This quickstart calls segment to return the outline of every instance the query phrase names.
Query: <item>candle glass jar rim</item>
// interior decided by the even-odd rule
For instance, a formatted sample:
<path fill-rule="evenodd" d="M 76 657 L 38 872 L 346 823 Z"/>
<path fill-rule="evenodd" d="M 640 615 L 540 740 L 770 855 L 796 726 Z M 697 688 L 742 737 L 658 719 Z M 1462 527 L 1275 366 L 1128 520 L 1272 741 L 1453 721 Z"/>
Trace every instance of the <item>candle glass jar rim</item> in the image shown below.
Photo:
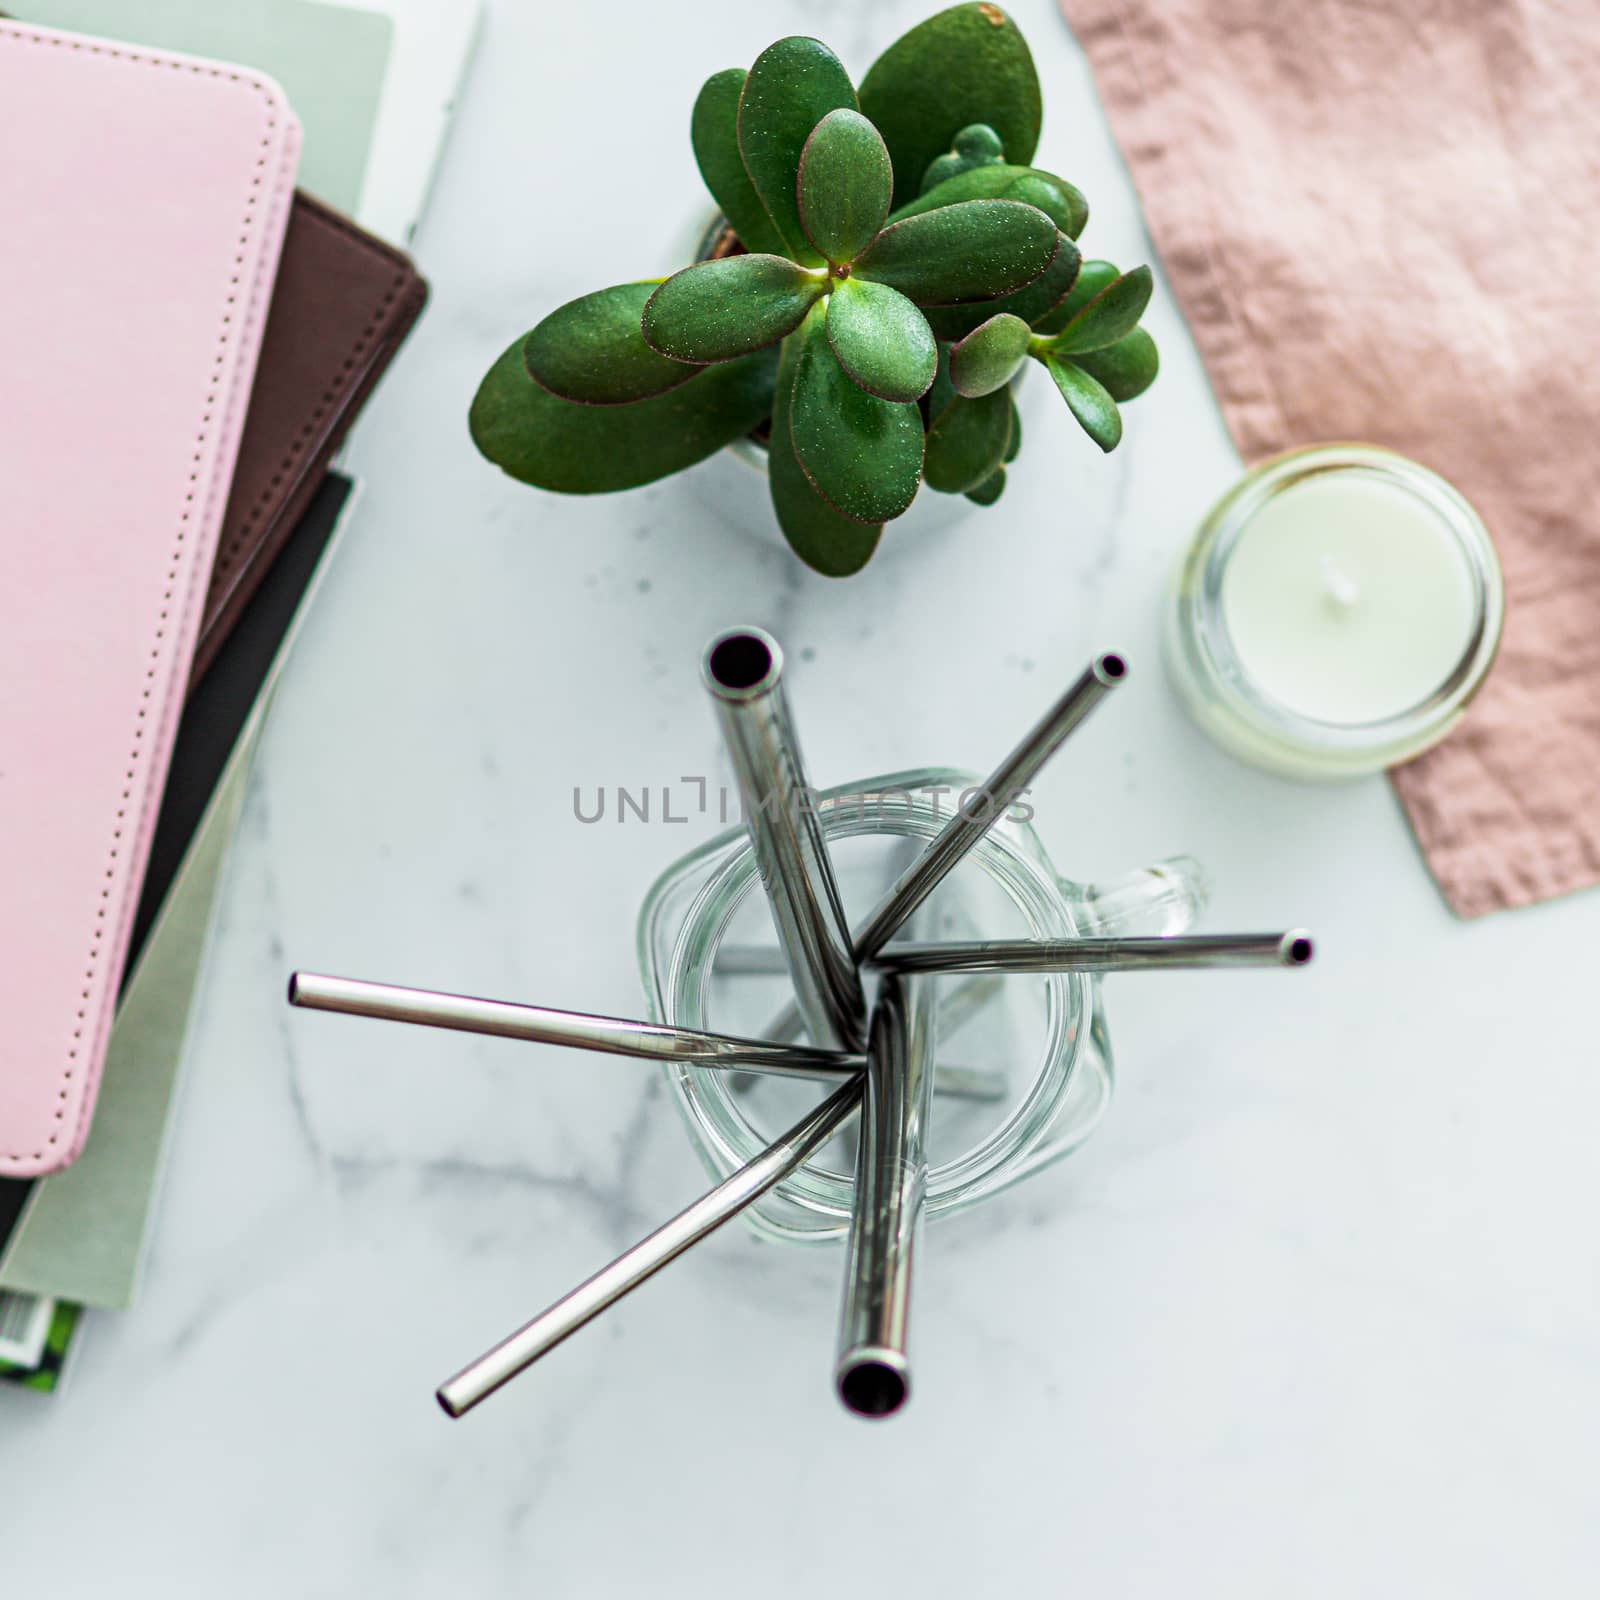
<path fill-rule="evenodd" d="M 1304 749 L 1355 755 L 1381 748 L 1411 753 L 1427 744 L 1430 732 L 1450 727 L 1481 686 L 1498 650 L 1504 611 L 1503 587 L 1497 553 L 1481 518 L 1461 493 L 1431 469 L 1390 449 L 1357 442 L 1336 442 L 1296 448 L 1256 464 L 1211 507 L 1180 564 L 1177 588 L 1178 647 L 1186 654 L 1191 670 L 1260 730 Z M 1261 510 L 1278 495 L 1326 474 L 1354 472 L 1398 486 L 1425 504 L 1453 534 L 1469 568 L 1474 588 L 1473 626 L 1461 657 L 1439 687 L 1419 703 L 1389 717 L 1357 723 L 1320 719 L 1264 694 L 1245 669 L 1227 623 L 1222 591 L 1229 560 L 1242 534 Z"/>

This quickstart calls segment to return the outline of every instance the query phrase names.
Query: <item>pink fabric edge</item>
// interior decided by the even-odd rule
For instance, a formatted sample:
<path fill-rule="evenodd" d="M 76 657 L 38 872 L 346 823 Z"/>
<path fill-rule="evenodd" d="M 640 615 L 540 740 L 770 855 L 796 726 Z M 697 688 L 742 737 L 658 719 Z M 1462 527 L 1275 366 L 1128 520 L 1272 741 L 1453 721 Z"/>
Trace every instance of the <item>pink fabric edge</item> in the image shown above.
<path fill-rule="evenodd" d="M 1141 39 L 1121 0 L 1057 0 L 1058 7 L 1089 61 L 1108 118 L 1141 201 L 1145 221 L 1238 451 L 1247 463 L 1289 447 L 1318 441 L 1289 437 L 1281 407 L 1225 276 L 1216 270 L 1216 243 L 1203 206 L 1208 187 L 1201 172 L 1189 168 L 1185 154 L 1206 149 L 1204 129 L 1177 124 L 1172 107 L 1180 105 L 1172 51 L 1162 50 L 1160 38 Z M 1600 869 L 1577 834 L 1543 840 L 1538 849 L 1497 846 L 1492 855 L 1471 845 L 1431 847 L 1427 835 L 1431 795 L 1411 768 L 1403 766 L 1388 774 L 1421 856 L 1448 907 L 1463 920 L 1534 904 L 1597 885 Z M 1449 740 L 1431 757 L 1448 759 Z"/>

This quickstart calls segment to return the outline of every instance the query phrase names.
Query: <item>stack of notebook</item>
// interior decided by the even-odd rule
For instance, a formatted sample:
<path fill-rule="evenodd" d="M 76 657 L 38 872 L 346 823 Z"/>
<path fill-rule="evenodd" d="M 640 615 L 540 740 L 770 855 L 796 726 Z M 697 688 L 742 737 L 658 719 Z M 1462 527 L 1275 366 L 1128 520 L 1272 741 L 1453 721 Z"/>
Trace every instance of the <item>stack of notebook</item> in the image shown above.
<path fill-rule="evenodd" d="M 0 20 L 0 148 L 29 151 L 27 161 L 0 162 L 0 206 L 9 239 L 0 264 L 0 548 L 9 576 L 0 596 L 0 934 L 8 982 L 0 1039 L 0 1378 L 53 1389 L 85 1308 L 124 1308 L 132 1301 L 147 1238 L 212 905 L 267 697 L 297 620 L 359 496 L 333 463 L 346 433 L 422 308 L 427 289 L 401 248 L 415 226 L 475 31 L 476 7 L 445 0 L 339 5 L 280 0 L 12 0 L 12 20 Z"/>

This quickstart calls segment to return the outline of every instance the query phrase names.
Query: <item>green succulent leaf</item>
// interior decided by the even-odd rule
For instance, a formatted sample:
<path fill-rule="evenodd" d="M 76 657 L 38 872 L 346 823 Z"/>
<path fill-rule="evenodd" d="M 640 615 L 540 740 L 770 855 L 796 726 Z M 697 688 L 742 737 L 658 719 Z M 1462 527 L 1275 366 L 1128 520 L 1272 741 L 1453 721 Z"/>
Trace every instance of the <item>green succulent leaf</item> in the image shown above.
<path fill-rule="evenodd" d="M 1101 260 L 1089 260 L 1083 262 L 1074 285 L 1066 298 L 1042 318 L 1035 321 L 1035 331 L 1042 334 L 1055 334 L 1092 300 L 1119 277 L 1119 271 L 1112 263 Z"/>
<path fill-rule="evenodd" d="M 695 103 L 691 119 L 691 140 L 695 156 L 706 186 L 736 235 L 750 252 L 784 254 L 786 244 L 752 184 L 739 149 L 737 130 L 739 102 L 747 74 L 740 68 L 730 68 L 715 74 L 705 82 Z"/>
<path fill-rule="evenodd" d="M 795 554 L 814 570 L 828 577 L 850 576 L 865 566 L 876 549 L 882 530 L 881 525 L 866 525 L 840 514 L 812 487 L 793 448 L 790 405 L 803 333 L 796 333 L 784 341 L 773 402 L 771 437 L 769 443 L 769 490 L 779 525 Z"/>
<path fill-rule="evenodd" d="M 986 124 L 978 123 L 963 129 L 956 134 L 950 150 L 932 161 L 923 176 L 918 193 L 924 193 L 946 180 L 976 166 L 1004 162 L 1004 148 L 998 134 Z"/>
<path fill-rule="evenodd" d="M 1015 460 L 1020 452 L 1022 441 L 1022 427 L 1020 413 L 1016 405 L 1014 393 L 1012 393 L 1010 410 L 1011 422 L 1011 432 L 1009 442 L 1004 453 L 1004 463 L 1008 465 Z"/>
<path fill-rule="evenodd" d="M 842 64 L 828 47 L 812 37 L 792 37 L 778 41 L 760 54 L 746 78 L 738 110 L 738 144 L 751 181 L 786 245 L 784 253 L 806 265 L 821 266 L 823 258 L 808 241 L 800 220 L 797 193 L 799 159 L 810 134 L 830 111 L 840 108 L 858 109 L 855 91 Z"/>
<path fill-rule="evenodd" d="M 802 150 L 798 172 L 798 205 L 801 224 L 809 241 L 830 263 L 848 263 L 877 235 L 888 213 L 893 177 L 887 150 L 875 127 L 857 111 L 842 107 L 831 112 L 818 123 Z"/>
<path fill-rule="evenodd" d="M 521 339 L 505 350 L 482 381 L 469 412 L 471 436 L 482 455 L 516 479 L 546 489 L 575 494 L 601 493 L 631 488 L 666 476 L 702 460 L 754 428 L 770 412 L 777 358 L 775 350 L 698 371 L 690 380 L 667 392 L 626 405 L 585 405 L 562 399 L 540 386 L 527 371 Z"/>
<path fill-rule="evenodd" d="M 1122 436 L 1122 423 L 1116 402 L 1102 384 L 1071 360 L 1053 354 L 1043 362 L 1076 418 L 1086 433 L 1105 453 L 1115 449 Z"/>
<path fill-rule="evenodd" d="M 1053 338 L 1055 352 L 1067 355 L 1104 349 L 1120 340 L 1134 329 L 1148 304 L 1153 290 L 1153 277 L 1149 267 L 1140 267 L 1117 278 L 1077 312 Z"/>
<path fill-rule="evenodd" d="M 1042 169 L 1001 163 L 974 165 L 934 186 L 892 212 L 892 222 L 967 200 L 1007 198 L 1038 206 L 1071 238 L 1077 238 L 1088 220 L 1088 203 L 1074 185 Z"/>
<path fill-rule="evenodd" d="M 662 356 L 644 341 L 640 326 L 643 308 L 659 283 L 659 279 L 603 289 L 567 303 L 539 322 L 523 343 L 523 357 L 530 375 L 544 388 L 562 399 L 587 405 L 618 405 L 636 402 L 667 391 L 690 380 L 700 368 Z"/>
<path fill-rule="evenodd" d="M 987 395 L 1006 386 L 1027 358 L 1033 334 L 1027 322 L 1013 315 L 1002 313 L 989 319 L 950 349 L 949 370 L 952 385 L 958 394 L 969 399 Z"/>
<path fill-rule="evenodd" d="M 1056 254 L 1043 274 L 1014 293 L 989 300 L 926 308 L 925 314 L 937 338 L 947 341 L 961 340 L 991 316 L 1004 312 L 1035 326 L 1053 310 L 1071 290 L 1078 276 L 1081 260 L 1076 244 L 1064 234 L 1058 233 Z"/>
<path fill-rule="evenodd" d="M 937 344 L 924 316 L 910 300 L 887 285 L 852 277 L 838 283 L 828 299 L 826 331 L 835 356 L 847 375 L 862 389 L 883 399 L 900 402 L 915 401 L 928 391 L 938 365 Z"/>
<path fill-rule="evenodd" d="M 1031 54 L 1014 22 L 996 4 L 960 4 L 927 19 L 890 46 L 871 67 L 861 85 L 861 109 L 878 127 L 888 145 L 896 175 L 895 204 L 911 199 L 930 162 L 951 148 L 956 134 L 971 124 L 983 123 L 995 130 L 1010 160 L 1027 163 L 1037 146 L 1042 114 L 1040 87 Z"/>
<path fill-rule="evenodd" d="M 1002 465 L 974 489 L 967 491 L 967 498 L 976 504 L 985 507 L 992 506 L 1000 497 L 1004 490 L 1006 482 L 1006 468 Z"/>
<path fill-rule="evenodd" d="M 854 275 L 889 284 L 920 305 L 938 305 L 991 298 L 1014 291 L 1044 274 L 1057 253 L 1058 231 L 1048 218 L 1032 206 L 1004 200 L 977 200 L 949 206 L 890 225 L 854 262 Z"/>
<path fill-rule="evenodd" d="M 825 275 L 804 269 L 782 256 L 746 254 L 695 264 L 669 277 L 649 298 L 642 313 L 643 339 L 655 350 L 677 361 L 706 364 L 736 358 L 775 343 L 796 328 L 827 285 Z"/>
<path fill-rule="evenodd" d="M 835 356 L 827 338 L 825 311 L 820 307 L 808 317 L 801 336 L 791 408 L 791 435 L 796 453 L 811 485 L 839 512 L 862 523 L 882 524 L 908 509 L 920 483 L 923 454 L 921 414 L 915 404 L 888 401 L 867 393 L 851 380 Z"/>
<path fill-rule="evenodd" d="M 1036 205 L 1048 215 L 1064 233 L 1075 240 L 1081 234 L 1088 220 L 1088 203 L 1076 187 L 1052 174 L 1031 168 L 1025 175 L 1016 179 L 999 196 Z"/>
<path fill-rule="evenodd" d="M 933 418 L 927 433 L 924 475 L 930 487 L 942 493 L 963 494 L 979 488 L 1003 463 L 1011 432 L 1011 403 L 1008 391 L 1001 389 L 977 399 L 956 398 Z"/>
<path fill-rule="evenodd" d="M 922 405 L 925 417 L 929 425 L 958 397 L 950 381 L 948 370 L 948 345 L 940 345 L 939 350 L 939 360 L 937 372 Z"/>
<path fill-rule="evenodd" d="M 1154 340 L 1143 328 L 1137 329 L 1107 348 L 1073 356 L 1073 362 L 1098 381 L 1118 403 L 1132 400 L 1147 390 L 1156 378 L 1159 368 L 1159 356 Z"/>

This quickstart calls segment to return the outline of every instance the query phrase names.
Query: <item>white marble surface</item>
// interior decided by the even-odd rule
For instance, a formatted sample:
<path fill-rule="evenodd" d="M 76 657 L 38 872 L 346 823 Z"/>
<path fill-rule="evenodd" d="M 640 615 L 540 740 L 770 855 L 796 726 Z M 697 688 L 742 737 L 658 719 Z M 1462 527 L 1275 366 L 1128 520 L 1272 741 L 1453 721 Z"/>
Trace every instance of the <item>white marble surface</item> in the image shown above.
<path fill-rule="evenodd" d="M 1055 407 L 1037 407 L 1004 508 L 906 554 L 889 547 L 863 580 L 836 586 L 711 519 L 687 482 L 583 504 L 523 491 L 474 457 L 463 414 L 481 368 L 551 304 L 650 267 L 699 193 L 683 129 L 698 80 L 791 30 L 825 35 L 858 70 L 923 4 L 500 4 L 416 247 L 435 299 L 354 443 L 367 500 L 281 689 L 229 876 L 154 1253 L 138 1308 L 89 1322 L 69 1388 L 53 1399 L 0 1393 L 0 1554 L 6 1594 L 265 1595 L 1089 1594 L 1119 1596 L 1575 1595 L 1591 1588 L 1600 1552 L 1592 1489 L 1600 1417 L 1593 1127 L 1600 1110 L 1590 973 L 1600 896 L 1461 926 L 1438 901 L 1385 784 L 1308 791 L 1236 767 L 1183 722 L 1157 664 L 1157 598 L 1175 546 L 1236 465 L 1192 350 L 1164 294 L 1151 314 L 1167 370 L 1106 462 Z M 840 1260 L 725 1232 L 461 1425 L 431 1401 L 439 1378 L 700 1190 L 702 1177 L 656 1080 L 624 1063 L 287 1012 L 281 986 L 291 964 L 628 1013 L 639 1008 L 631 918 L 649 878 L 702 830 L 574 822 L 572 785 L 662 783 L 721 768 L 694 663 L 714 627 L 747 618 L 774 626 L 797 659 L 792 689 L 819 782 L 931 760 L 986 766 L 1096 647 L 1126 650 L 1135 676 L 1041 783 L 1040 822 L 1061 866 L 1086 879 L 1186 848 L 1215 869 L 1211 927 L 1312 924 L 1322 957 L 1307 974 L 1124 978 L 1109 990 L 1122 1082 L 1107 1125 L 1084 1152 L 1022 1193 L 928 1234 L 916 1316 L 917 1400 L 900 1421 L 870 1428 L 842 1415 L 827 1387 Z M 1045 0 L 1018 0 L 1050 101 L 1041 161 L 1081 182 L 1096 209 L 1087 243 L 1130 263 L 1148 248 L 1079 54 Z"/>

